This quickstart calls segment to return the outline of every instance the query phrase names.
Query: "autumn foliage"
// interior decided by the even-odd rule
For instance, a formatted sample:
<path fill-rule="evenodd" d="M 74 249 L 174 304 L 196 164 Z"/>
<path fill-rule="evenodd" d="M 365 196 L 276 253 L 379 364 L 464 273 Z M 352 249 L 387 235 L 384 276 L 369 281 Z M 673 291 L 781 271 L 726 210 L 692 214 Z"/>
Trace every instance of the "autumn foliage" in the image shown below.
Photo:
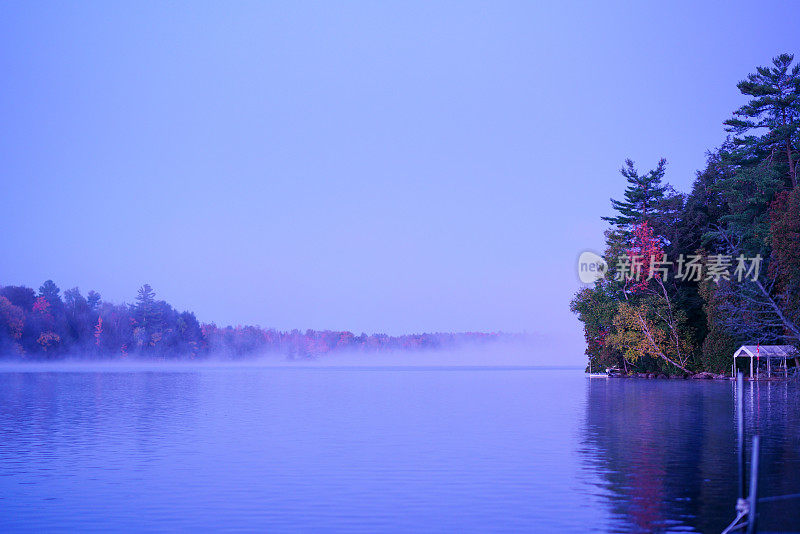
<path fill-rule="evenodd" d="M 659 262 L 664 260 L 664 251 L 659 239 L 654 236 L 653 229 L 646 220 L 634 226 L 630 249 L 625 250 L 631 264 L 636 266 L 638 277 L 631 280 L 630 288 L 633 292 L 644 290 L 653 278 L 661 279 L 662 275 L 657 268 Z"/>
<path fill-rule="evenodd" d="M 390 350 L 418 350 L 430 348 L 452 347 L 463 343 L 487 342 L 510 337 L 494 333 L 439 333 L 390 336 L 384 334 L 356 335 L 347 331 L 281 331 L 253 326 L 231 326 L 219 327 L 213 323 L 201 324 L 190 311 L 179 312 L 163 300 L 158 300 L 150 285 L 142 286 L 133 304 L 114 304 L 102 301 L 99 294 L 92 291 L 86 299 L 76 287 L 62 293 L 51 280 L 41 286 L 38 296 L 32 289 L 20 286 L 0 287 L 0 356 L 55 358 L 70 354 L 108 358 L 123 358 L 127 356 L 167 358 L 196 358 L 210 355 L 237 358 L 255 354 L 274 353 L 293 359 L 317 358 L 336 351 L 353 351 L 370 352 Z"/>

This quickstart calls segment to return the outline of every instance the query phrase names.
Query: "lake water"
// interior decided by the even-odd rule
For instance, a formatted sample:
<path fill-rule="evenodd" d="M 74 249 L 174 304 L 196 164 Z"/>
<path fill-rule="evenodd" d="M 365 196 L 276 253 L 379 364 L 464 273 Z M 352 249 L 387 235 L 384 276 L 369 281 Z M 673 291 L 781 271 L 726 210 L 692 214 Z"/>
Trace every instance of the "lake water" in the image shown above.
<path fill-rule="evenodd" d="M 442 368 L 235 366 L 117 368 L 6 366 L 0 369 L 0 531 L 185 530 L 476 532 L 495 531 L 577 532 L 720 531 L 732 518 L 736 484 L 733 384 L 724 382 L 587 379 L 581 371 L 520 368 Z M 800 492 L 800 398 L 795 384 L 745 384 L 747 431 L 761 433 L 763 448 L 763 495 Z M 800 530 L 800 501 L 762 505 L 761 525 L 766 529 Z"/>

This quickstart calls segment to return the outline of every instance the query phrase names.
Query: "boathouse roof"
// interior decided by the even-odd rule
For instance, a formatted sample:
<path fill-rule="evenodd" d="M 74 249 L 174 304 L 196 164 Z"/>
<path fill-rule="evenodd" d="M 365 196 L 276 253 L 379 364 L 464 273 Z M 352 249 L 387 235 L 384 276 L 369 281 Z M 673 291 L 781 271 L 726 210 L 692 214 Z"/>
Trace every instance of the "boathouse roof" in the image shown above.
<path fill-rule="evenodd" d="M 744 357 L 785 358 L 790 358 L 798 355 L 796 348 L 791 345 L 743 345 L 734 353 L 734 357 Z"/>

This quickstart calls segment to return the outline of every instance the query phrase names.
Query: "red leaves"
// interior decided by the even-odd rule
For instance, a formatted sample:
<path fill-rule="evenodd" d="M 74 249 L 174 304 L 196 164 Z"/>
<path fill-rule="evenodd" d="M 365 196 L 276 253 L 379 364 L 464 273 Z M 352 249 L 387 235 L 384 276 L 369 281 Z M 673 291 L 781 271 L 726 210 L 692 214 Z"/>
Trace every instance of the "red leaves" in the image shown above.
<path fill-rule="evenodd" d="M 95 326 L 94 332 L 94 336 L 96 340 L 95 344 L 98 346 L 100 345 L 100 338 L 103 331 L 102 320 L 102 316 L 100 316 L 99 315 L 97 324 Z"/>
<path fill-rule="evenodd" d="M 45 352 L 50 348 L 59 344 L 61 340 L 60 336 L 55 333 L 51 331 L 47 331 L 41 333 L 37 341 L 42 347 Z"/>
<path fill-rule="evenodd" d="M 22 336 L 25 320 L 24 311 L 19 307 L 12 304 L 6 297 L 0 296 L 0 324 L 5 323 L 7 329 L 12 339 L 19 340 Z"/>
<path fill-rule="evenodd" d="M 653 235 L 653 230 L 646 220 L 640 224 L 634 227 L 631 247 L 625 252 L 629 257 L 632 264 L 638 264 L 640 276 L 634 280 L 631 289 L 634 293 L 645 289 L 652 278 L 661 278 L 661 273 L 654 267 L 664 259 L 664 252 L 660 240 Z"/>
<path fill-rule="evenodd" d="M 770 214 L 770 233 L 772 248 L 772 261 L 770 265 L 770 274 L 778 279 L 778 286 L 789 286 L 792 279 L 800 278 L 800 187 L 793 190 L 779 193 L 771 205 Z"/>
<path fill-rule="evenodd" d="M 52 320 L 52 315 L 50 312 L 50 303 L 44 296 L 36 297 L 33 307 L 33 311 L 38 314 L 41 318 L 45 319 Z"/>

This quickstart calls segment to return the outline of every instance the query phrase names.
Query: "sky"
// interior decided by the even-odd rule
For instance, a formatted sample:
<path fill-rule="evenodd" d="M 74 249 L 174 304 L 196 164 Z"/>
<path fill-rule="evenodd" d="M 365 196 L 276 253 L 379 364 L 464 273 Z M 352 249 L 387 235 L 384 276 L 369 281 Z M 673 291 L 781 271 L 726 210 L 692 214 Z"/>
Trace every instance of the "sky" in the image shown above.
<path fill-rule="evenodd" d="M 576 259 L 583 250 L 601 250 L 610 197 L 620 197 L 626 184 L 617 171 L 628 156 L 646 171 L 662 156 L 668 160 L 667 181 L 685 192 L 709 151 L 724 141 L 723 121 L 744 101 L 735 84 L 781 52 L 798 52 L 800 5 L 789 2 L 491 2 L 3 2 L 0 14 L 0 284 L 38 287 L 47 278 L 66 288 L 96 289 L 110 302 L 131 302 L 144 282 L 179 310 L 190 309 L 204 322 L 397 334 L 428 331 L 528 331 L 562 347 L 566 364 L 581 361 L 583 336 L 568 303 L 579 286 Z"/>

